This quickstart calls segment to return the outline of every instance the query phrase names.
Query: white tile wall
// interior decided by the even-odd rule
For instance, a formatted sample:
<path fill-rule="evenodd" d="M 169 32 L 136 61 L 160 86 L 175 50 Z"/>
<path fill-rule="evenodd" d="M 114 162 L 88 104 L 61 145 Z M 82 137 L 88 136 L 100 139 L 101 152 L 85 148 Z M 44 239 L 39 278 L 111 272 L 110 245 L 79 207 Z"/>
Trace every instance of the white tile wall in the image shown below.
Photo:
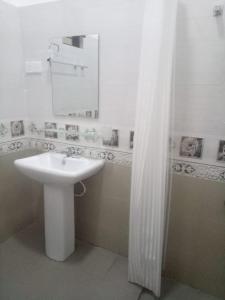
<path fill-rule="evenodd" d="M 175 112 L 174 123 L 176 140 L 179 136 L 192 136 L 205 138 L 204 145 L 202 162 L 211 163 L 215 163 L 219 139 L 225 139 L 225 50 L 225 15 L 217 18 L 213 17 L 213 6 L 219 1 L 211 0 L 179 0 L 177 31 L 176 60 L 176 71 Z M 179 143 L 178 141 L 175 155 L 179 158 Z M 225 1 L 220 1 L 223 5 Z"/>
<path fill-rule="evenodd" d="M 94 121 L 76 120 L 73 122 L 78 123 L 98 124 L 116 127 L 122 127 L 133 128 L 134 124 L 136 99 L 140 44 L 141 40 L 141 26 L 144 0 L 120 0 L 108 1 L 98 0 L 94 1 L 90 0 L 82 0 L 73 1 L 67 0 L 64 1 L 42 5 L 20 8 L 20 13 L 22 24 L 24 54 L 26 60 L 41 59 L 45 60 L 48 55 L 47 50 L 48 46 L 48 42 L 51 37 L 69 34 L 92 33 L 99 33 L 100 37 L 100 105 L 99 120 Z M 29 118 L 33 119 L 41 118 L 53 120 L 64 120 L 53 115 L 50 83 L 47 73 L 40 76 L 26 76 L 26 82 L 28 109 Z"/>
<path fill-rule="evenodd" d="M 101 128 L 105 126 L 112 128 L 119 128 L 120 134 L 120 148 L 127 150 L 128 137 L 127 133 L 134 127 L 141 34 L 142 21 L 144 0 L 114 0 L 110 1 L 100 0 L 64 0 L 55 2 L 19 8 L 0 2 L 0 37 L 1 41 L 0 72 L 0 120 L 11 120 L 28 119 L 42 122 L 55 120 L 59 123 L 72 123 L 89 128 Z M 205 138 L 202 162 L 215 163 L 217 148 L 219 139 L 225 139 L 225 120 L 224 116 L 225 104 L 225 16 L 217 18 L 213 17 L 213 5 L 220 0 L 179 0 L 177 28 L 176 63 L 175 106 L 174 123 L 175 127 L 176 155 L 179 156 L 179 136 L 193 136 Z M 67 34 L 78 34 L 83 33 L 100 33 L 100 120 L 70 120 L 54 116 L 52 110 L 52 99 L 50 81 L 46 59 L 48 55 L 47 50 L 50 38 Z M 40 75 L 24 75 L 24 64 L 25 60 L 43 60 L 46 72 Z"/>
<path fill-rule="evenodd" d="M 0 119 L 11 119 L 24 118 L 26 115 L 26 104 L 24 96 L 23 75 L 23 59 L 22 42 L 21 35 L 20 18 L 18 12 L 16 8 L 1 1 L 0 2 L 0 40 L 1 42 L 0 59 Z"/>

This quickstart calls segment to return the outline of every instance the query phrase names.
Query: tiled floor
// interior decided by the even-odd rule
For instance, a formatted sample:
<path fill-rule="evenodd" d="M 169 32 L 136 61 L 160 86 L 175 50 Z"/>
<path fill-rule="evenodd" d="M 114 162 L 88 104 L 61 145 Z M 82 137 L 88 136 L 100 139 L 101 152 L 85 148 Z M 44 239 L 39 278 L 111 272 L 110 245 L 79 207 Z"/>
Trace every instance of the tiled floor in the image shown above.
<path fill-rule="evenodd" d="M 196 289 L 194 289 L 186 285 L 178 283 L 172 280 L 164 279 L 162 285 L 162 294 L 160 300 L 222 300 L 217 298 L 210 295 L 204 293 Z M 140 296 L 138 300 L 155 300 L 158 299 L 154 297 L 151 293 L 147 291 L 143 291 Z"/>
<path fill-rule="evenodd" d="M 68 259 L 64 262 L 56 262 L 46 257 L 44 253 L 44 245 L 43 236 L 38 226 L 31 226 L 3 243 L 0 247 L 0 300 L 71 300 L 117 300 L 122 299 L 137 300 L 140 294 L 141 288 L 127 282 L 127 259 L 106 250 L 79 242 L 77 245 L 77 251 Z"/>
<path fill-rule="evenodd" d="M 0 300 L 112 300 L 150 300 L 155 299 L 151 294 L 146 291 L 141 291 L 141 288 L 127 282 L 127 259 L 111 252 L 103 249 L 79 242 L 75 253 L 68 259 L 64 262 L 56 262 L 51 260 L 45 256 L 43 234 L 42 230 L 38 225 L 33 225 L 6 241 L 0 245 Z M 163 294 L 161 299 L 166 300 L 216 300 L 216 298 L 212 297 L 186 286 L 166 280 L 163 284 Z"/>

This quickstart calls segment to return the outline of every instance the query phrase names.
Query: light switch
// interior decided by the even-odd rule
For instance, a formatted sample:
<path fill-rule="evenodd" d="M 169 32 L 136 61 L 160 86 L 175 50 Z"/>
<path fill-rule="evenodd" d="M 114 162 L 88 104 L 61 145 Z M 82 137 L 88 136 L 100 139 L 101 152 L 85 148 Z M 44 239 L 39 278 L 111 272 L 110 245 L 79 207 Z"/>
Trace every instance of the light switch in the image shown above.
<path fill-rule="evenodd" d="M 25 64 L 25 72 L 28 74 L 38 74 L 43 72 L 43 65 L 42 61 L 26 61 Z"/>

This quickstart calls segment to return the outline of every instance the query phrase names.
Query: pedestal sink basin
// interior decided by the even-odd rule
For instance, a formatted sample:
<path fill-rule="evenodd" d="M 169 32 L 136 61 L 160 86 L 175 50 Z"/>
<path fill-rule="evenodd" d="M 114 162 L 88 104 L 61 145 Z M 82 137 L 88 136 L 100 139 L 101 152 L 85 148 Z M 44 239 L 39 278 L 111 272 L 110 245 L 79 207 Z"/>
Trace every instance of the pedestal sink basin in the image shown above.
<path fill-rule="evenodd" d="M 44 184 L 44 205 L 45 227 L 45 247 L 47 256 L 58 261 L 63 261 L 74 252 L 75 246 L 75 233 L 74 210 L 74 184 L 95 174 L 103 167 L 105 161 L 76 157 L 68 157 L 64 154 L 52 153 L 50 152 L 21 159 L 15 160 L 15 166 L 25 175 Z"/>

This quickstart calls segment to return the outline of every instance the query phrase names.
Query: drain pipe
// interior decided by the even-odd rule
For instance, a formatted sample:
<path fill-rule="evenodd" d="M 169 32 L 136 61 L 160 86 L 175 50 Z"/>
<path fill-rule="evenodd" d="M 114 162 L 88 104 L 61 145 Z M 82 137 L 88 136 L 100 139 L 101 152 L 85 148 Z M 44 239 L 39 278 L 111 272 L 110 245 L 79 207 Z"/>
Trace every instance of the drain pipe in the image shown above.
<path fill-rule="evenodd" d="M 78 183 L 82 186 L 83 190 L 82 192 L 78 194 L 74 193 L 75 197 L 81 197 L 85 195 L 87 191 L 87 189 L 85 185 L 81 180 L 80 182 Z"/>

